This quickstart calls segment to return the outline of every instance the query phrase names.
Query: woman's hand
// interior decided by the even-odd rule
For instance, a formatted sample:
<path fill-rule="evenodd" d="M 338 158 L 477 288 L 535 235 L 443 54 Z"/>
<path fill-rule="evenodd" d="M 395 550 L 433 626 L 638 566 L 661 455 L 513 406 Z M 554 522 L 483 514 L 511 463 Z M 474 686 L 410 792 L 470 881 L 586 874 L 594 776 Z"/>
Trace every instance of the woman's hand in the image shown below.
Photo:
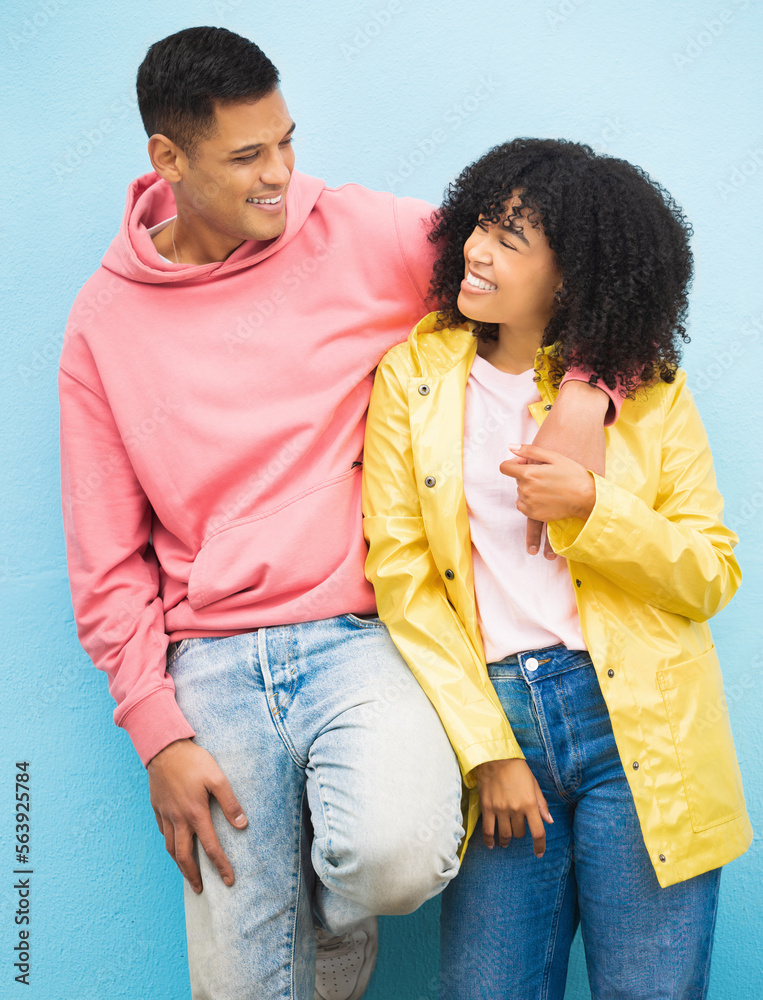
<path fill-rule="evenodd" d="M 499 470 L 504 474 L 513 477 L 517 483 L 517 509 L 528 517 L 545 523 L 571 517 L 587 519 L 595 505 L 596 495 L 594 480 L 584 466 L 556 452 L 530 445 L 510 445 L 509 448 L 521 461 L 510 460 L 502 463 Z"/>
<path fill-rule="evenodd" d="M 501 847 L 506 847 L 513 836 L 521 839 L 525 834 L 525 822 L 529 825 L 535 855 L 539 858 L 545 853 L 546 839 L 544 822 L 553 823 L 546 801 L 535 778 L 525 760 L 521 758 L 490 761 L 477 766 L 474 772 L 480 796 L 482 813 L 483 839 L 487 847 L 492 849 L 494 845 L 496 823 L 498 828 L 498 842 Z"/>

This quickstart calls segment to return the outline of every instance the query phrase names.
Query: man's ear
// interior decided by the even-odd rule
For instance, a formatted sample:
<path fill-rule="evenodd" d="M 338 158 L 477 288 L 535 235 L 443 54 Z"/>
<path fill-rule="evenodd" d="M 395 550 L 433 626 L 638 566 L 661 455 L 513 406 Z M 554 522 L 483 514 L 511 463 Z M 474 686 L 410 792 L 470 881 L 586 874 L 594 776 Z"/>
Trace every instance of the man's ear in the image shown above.
<path fill-rule="evenodd" d="M 187 164 L 187 158 L 181 149 L 166 136 L 158 133 L 151 136 L 148 143 L 148 152 L 153 168 L 160 176 L 171 184 L 181 182 L 183 174 L 183 169 Z"/>

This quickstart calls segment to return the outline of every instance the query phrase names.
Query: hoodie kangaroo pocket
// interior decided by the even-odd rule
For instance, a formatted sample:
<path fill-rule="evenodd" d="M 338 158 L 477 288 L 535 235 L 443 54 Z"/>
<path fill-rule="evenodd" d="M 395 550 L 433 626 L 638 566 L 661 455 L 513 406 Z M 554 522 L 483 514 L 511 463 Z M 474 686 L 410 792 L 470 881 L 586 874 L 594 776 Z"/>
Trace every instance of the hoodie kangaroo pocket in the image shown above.
<path fill-rule="evenodd" d="M 714 646 L 700 657 L 657 672 L 657 679 L 665 707 L 680 768 L 693 830 L 700 832 L 733 820 L 744 811 L 745 806 L 740 774 L 735 752 L 720 669 Z"/>
<path fill-rule="evenodd" d="M 262 601 L 266 604 L 282 604 L 324 583 L 350 560 L 359 559 L 361 575 L 365 549 L 361 528 L 361 470 L 359 466 L 326 481 L 266 511 L 236 519 L 218 528 L 206 538 L 192 566 L 188 584 L 188 600 L 192 609 L 198 610 L 225 598 L 228 609 Z"/>

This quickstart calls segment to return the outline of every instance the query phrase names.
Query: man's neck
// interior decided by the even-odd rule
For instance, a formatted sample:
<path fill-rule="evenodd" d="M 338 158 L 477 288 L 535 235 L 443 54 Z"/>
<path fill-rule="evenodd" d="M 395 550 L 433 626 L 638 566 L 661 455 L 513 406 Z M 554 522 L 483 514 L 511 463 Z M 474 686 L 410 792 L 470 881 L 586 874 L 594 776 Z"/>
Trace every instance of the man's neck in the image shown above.
<path fill-rule="evenodd" d="M 193 229 L 178 216 L 153 237 L 154 246 L 159 254 L 172 262 L 190 265 L 201 265 L 224 261 L 245 241 L 219 234 L 201 233 L 197 226 Z"/>

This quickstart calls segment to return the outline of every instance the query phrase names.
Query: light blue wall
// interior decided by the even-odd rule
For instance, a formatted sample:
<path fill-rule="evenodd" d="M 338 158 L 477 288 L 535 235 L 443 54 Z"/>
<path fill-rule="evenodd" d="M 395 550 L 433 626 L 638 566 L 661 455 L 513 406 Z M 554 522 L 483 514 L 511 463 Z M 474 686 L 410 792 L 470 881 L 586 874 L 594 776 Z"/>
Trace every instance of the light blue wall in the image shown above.
<path fill-rule="evenodd" d="M 149 167 L 133 96 L 134 73 L 150 42 L 193 24 L 220 24 L 256 39 L 281 69 L 284 93 L 298 125 L 297 163 L 334 184 L 352 180 L 437 201 L 448 179 L 490 145 L 519 134 L 573 138 L 640 163 L 673 192 L 694 222 L 697 270 L 686 361 L 710 435 L 730 522 L 742 535 L 743 590 L 713 629 L 727 678 L 728 700 L 754 825 L 763 830 L 761 811 L 761 513 L 763 506 L 758 359 L 763 333 L 761 266 L 763 159 L 760 95 L 761 7 L 746 0 L 538 0 L 462 2 L 401 0 L 253 3 L 242 0 L 131 0 L 8 0 L 2 5 L 3 165 L 3 472 L 0 561 L 2 632 L 0 799 L 0 996 L 48 1000 L 177 1000 L 187 994 L 180 878 L 165 852 L 148 802 L 146 777 L 125 735 L 113 726 L 105 679 L 95 672 L 77 643 L 66 579 L 58 490 L 56 363 L 67 312 L 77 289 L 95 268 L 120 221 L 126 184 Z M 760 1000 L 762 927 L 760 847 L 758 843 L 724 873 L 711 994 L 713 1000 Z M 427 1000 L 435 995 L 437 902 L 410 918 L 383 921 L 382 957 L 368 1000 Z M 32 762 L 33 865 L 32 986 L 25 991 L 12 981 L 12 781 L 16 758 Z M 580 949 L 574 955 L 568 998 L 587 997 Z"/>

